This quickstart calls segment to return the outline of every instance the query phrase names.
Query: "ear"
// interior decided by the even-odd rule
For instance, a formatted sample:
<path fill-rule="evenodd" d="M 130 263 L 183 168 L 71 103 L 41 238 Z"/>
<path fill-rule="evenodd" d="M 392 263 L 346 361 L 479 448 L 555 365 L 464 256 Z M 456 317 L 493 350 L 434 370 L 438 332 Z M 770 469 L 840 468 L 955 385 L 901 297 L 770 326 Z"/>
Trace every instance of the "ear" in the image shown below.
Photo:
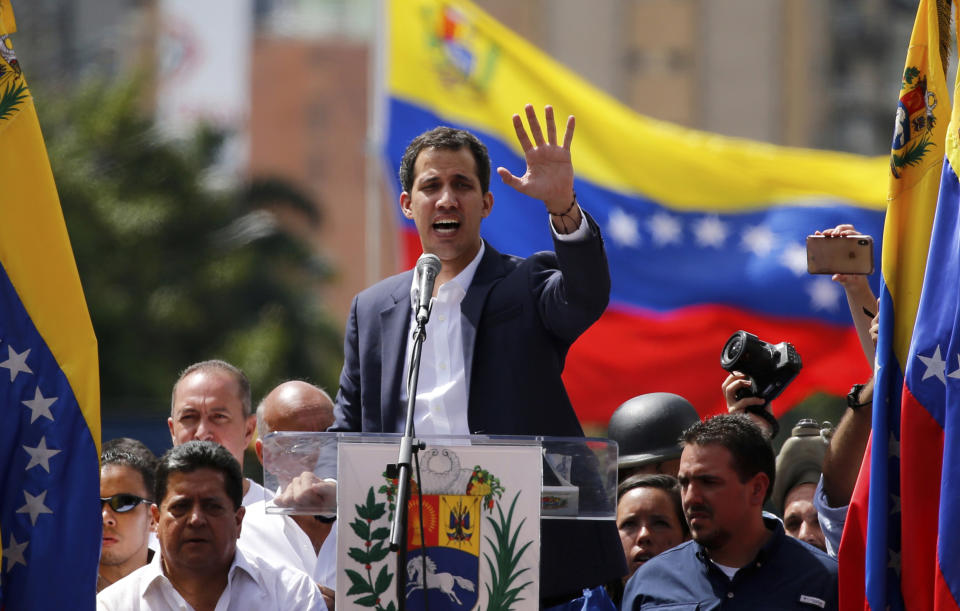
<path fill-rule="evenodd" d="M 399 202 L 403 216 L 409 219 L 413 219 L 412 202 L 412 198 L 408 192 L 405 191 L 400 195 Z"/>
<path fill-rule="evenodd" d="M 758 472 L 751 480 L 748 488 L 751 502 L 756 505 L 763 505 L 770 482 L 766 473 Z"/>
<path fill-rule="evenodd" d="M 177 445 L 176 440 L 174 434 L 174 422 L 172 416 L 170 416 L 167 421 L 169 430 L 171 437 L 172 442 L 174 446 Z"/>
<path fill-rule="evenodd" d="M 159 521 L 159 509 L 158 504 L 155 503 L 150 505 L 150 512 L 152 521 L 152 525 L 154 529 L 156 525 Z"/>
<path fill-rule="evenodd" d="M 252 414 L 246 418 L 245 427 L 244 444 L 247 448 L 252 441 L 253 437 L 256 427 L 256 414 Z"/>
<path fill-rule="evenodd" d="M 245 507 L 242 506 L 237 509 L 235 516 L 236 522 L 236 535 L 238 539 L 241 532 L 243 518 L 245 514 Z"/>
<path fill-rule="evenodd" d="M 493 196 L 491 192 L 487 191 L 483 196 L 483 205 L 481 213 L 482 219 L 488 216 L 492 210 L 493 204 Z"/>
<path fill-rule="evenodd" d="M 255 442 L 255 450 L 258 460 L 262 467 L 263 463 L 263 445 L 262 440 L 258 438 Z"/>

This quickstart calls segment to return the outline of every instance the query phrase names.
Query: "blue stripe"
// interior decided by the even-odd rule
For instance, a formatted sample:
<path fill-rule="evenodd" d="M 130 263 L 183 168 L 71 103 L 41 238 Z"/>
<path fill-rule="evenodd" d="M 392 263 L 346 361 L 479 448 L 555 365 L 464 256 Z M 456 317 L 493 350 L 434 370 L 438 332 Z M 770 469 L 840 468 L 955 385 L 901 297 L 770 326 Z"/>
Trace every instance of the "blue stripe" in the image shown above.
<path fill-rule="evenodd" d="M 919 403 L 944 430 L 944 442 L 939 502 L 938 551 L 941 572 L 955 600 L 960 600 L 960 558 L 952 537 L 943 534 L 959 532 L 960 516 L 957 511 L 957 502 L 960 497 L 960 473 L 957 468 L 960 463 L 960 451 L 956 437 L 960 431 L 960 410 L 956 408 L 960 394 L 960 380 L 956 376 L 960 370 L 960 335 L 957 330 L 960 319 L 960 194 L 960 181 L 949 160 L 944 161 L 936 213 L 933 225 L 922 293 L 911 343 L 905 377 L 907 385 Z M 917 357 L 932 357 L 938 347 L 944 363 L 943 380 L 933 375 L 930 368 Z"/>
<path fill-rule="evenodd" d="M 865 594 L 870 608 L 876 611 L 890 609 L 894 611 L 905 608 L 899 586 L 899 578 L 889 564 L 891 551 L 899 554 L 901 546 L 900 513 L 890 516 L 894 497 L 900 497 L 900 462 L 898 454 L 889 452 L 891 439 L 899 443 L 900 421 L 900 407 L 903 385 L 902 369 L 894 356 L 892 341 L 894 326 L 893 302 L 885 283 L 881 286 L 880 309 L 880 329 L 876 353 L 879 367 L 875 382 L 872 423 L 872 440 L 865 562 Z"/>
<path fill-rule="evenodd" d="M 849 326 L 851 318 L 840 286 L 833 286 L 834 300 L 830 309 L 813 307 L 810 292 L 815 282 L 830 278 L 809 276 L 805 271 L 796 274 L 781 262 L 786 250 L 805 247 L 805 235 L 842 223 L 853 223 L 861 232 L 875 236 L 875 259 L 878 271 L 884 213 L 854 206 L 838 201 L 828 201 L 817 207 L 781 204 L 749 212 L 717 214 L 710 212 L 678 212 L 640 194 L 616 192 L 585 180 L 576 180 L 578 199 L 602 227 L 608 252 L 612 279 L 612 302 L 660 312 L 696 304 L 722 304 L 762 314 L 810 319 Z M 553 250 L 543 207 L 512 190 L 493 175 L 491 186 L 495 204 L 493 213 L 483 222 L 482 235 L 500 250 L 524 257 L 538 250 Z M 420 107 L 392 98 L 386 155 L 396 170 L 408 143 L 422 132 L 450 122 Z M 525 169 L 524 160 L 496 136 L 473 130 L 488 147 L 494 168 L 502 165 L 519 176 Z M 699 246 L 694 230 L 698 223 L 713 216 L 726 226 L 728 234 L 723 247 Z M 668 215 L 682 226 L 679 241 L 661 246 L 656 244 L 649 223 L 657 213 Z M 766 226 L 775 237 L 771 251 L 764 257 L 755 256 L 742 246 L 742 238 L 750 227 Z M 616 239 L 610 221 L 626 213 L 637 223 L 639 243 L 633 246 Z M 875 289 L 879 283 L 879 271 L 870 280 Z"/>
<path fill-rule="evenodd" d="M 9 548 L 12 536 L 18 543 L 28 542 L 23 554 L 27 565 L 13 564 L 10 553 L 4 555 L 2 571 L 2 603 L 8 609 L 93 609 L 102 530 L 99 497 L 99 476 L 96 446 L 67 379 L 31 320 L 4 269 L 0 266 L 0 362 L 7 360 L 10 347 L 18 353 L 30 350 L 26 362 L 32 373 L 19 372 L 11 383 L 9 369 L 0 366 L 0 408 L 4 413 L 0 436 L 0 535 L 3 547 Z M 36 465 L 27 470 L 30 458 L 24 446 L 36 447 L 43 437 L 48 448 L 61 450 L 49 459 L 50 472 Z M 38 387 L 43 397 L 57 397 L 50 409 L 54 421 L 41 416 L 31 423 L 32 411 L 22 404 L 26 400 L 33 400 Z M 39 514 L 34 525 L 28 514 L 16 511 L 26 505 L 25 491 L 35 496 L 46 493 L 43 503 L 53 514 Z"/>

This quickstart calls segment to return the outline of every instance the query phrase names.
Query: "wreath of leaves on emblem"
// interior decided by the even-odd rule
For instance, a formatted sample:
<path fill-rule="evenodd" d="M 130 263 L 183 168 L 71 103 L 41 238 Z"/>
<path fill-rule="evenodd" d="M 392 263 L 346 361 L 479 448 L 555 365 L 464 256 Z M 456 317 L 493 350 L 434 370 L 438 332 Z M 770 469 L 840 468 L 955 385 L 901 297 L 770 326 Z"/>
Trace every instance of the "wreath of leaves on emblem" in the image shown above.
<path fill-rule="evenodd" d="M 374 579 L 373 575 L 376 565 L 385 559 L 389 552 L 386 541 L 389 537 L 389 527 L 375 527 L 373 523 L 383 517 L 386 512 L 385 503 L 377 503 L 372 485 L 368 490 L 365 504 L 355 506 L 357 516 L 350 524 L 351 529 L 363 542 L 363 547 L 352 547 L 348 549 L 348 555 L 363 567 L 363 572 L 351 569 L 344 569 L 352 585 L 345 595 L 359 597 L 351 601 L 358 606 L 372 608 L 378 611 L 396 611 L 395 603 L 391 601 L 385 608 L 381 604 L 381 597 L 391 585 L 393 574 L 388 571 L 388 563 L 382 565 Z"/>
<path fill-rule="evenodd" d="M 892 153 L 891 158 L 891 166 L 895 169 L 901 169 L 907 166 L 912 166 L 918 164 L 926 153 L 934 143 L 926 134 L 915 143 L 909 146 L 902 154 Z"/>
<path fill-rule="evenodd" d="M 904 69 L 903 80 L 903 86 L 907 86 L 912 84 L 914 79 L 921 74 L 920 70 L 916 66 L 911 66 Z"/>
<path fill-rule="evenodd" d="M 8 84 L 2 94 L 0 94 L 0 120 L 9 119 L 27 98 L 29 93 L 25 84 L 21 79 L 18 79 Z"/>
<path fill-rule="evenodd" d="M 497 519 L 488 515 L 487 520 L 494 532 L 494 538 L 484 537 L 490 543 L 493 553 L 493 559 L 487 552 L 483 553 L 491 574 L 490 583 L 485 584 L 488 596 L 488 604 L 487 611 L 504 611 L 512 608 L 517 602 L 521 601 L 520 593 L 533 582 L 528 581 L 518 586 L 513 585 L 523 573 L 529 570 L 529 567 L 517 570 L 520 560 L 533 541 L 528 541 L 517 549 L 518 537 L 526 520 L 524 517 L 514 529 L 513 524 L 514 509 L 520 493 L 519 490 L 512 500 L 508 511 L 505 516 L 499 501 L 496 504 L 498 514 Z"/>

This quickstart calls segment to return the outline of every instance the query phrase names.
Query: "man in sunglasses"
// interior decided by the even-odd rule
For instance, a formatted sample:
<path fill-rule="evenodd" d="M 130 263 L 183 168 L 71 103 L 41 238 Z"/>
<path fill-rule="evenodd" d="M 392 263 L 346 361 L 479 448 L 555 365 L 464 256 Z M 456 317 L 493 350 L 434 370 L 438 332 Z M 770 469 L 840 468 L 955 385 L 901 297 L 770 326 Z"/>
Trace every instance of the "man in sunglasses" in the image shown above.
<path fill-rule="evenodd" d="M 157 458 L 142 442 L 127 438 L 117 438 L 104 443 L 101 459 L 100 493 L 102 506 L 103 528 L 102 548 L 98 573 L 97 592 L 148 563 L 152 552 L 148 548 L 151 525 L 150 506 Z"/>

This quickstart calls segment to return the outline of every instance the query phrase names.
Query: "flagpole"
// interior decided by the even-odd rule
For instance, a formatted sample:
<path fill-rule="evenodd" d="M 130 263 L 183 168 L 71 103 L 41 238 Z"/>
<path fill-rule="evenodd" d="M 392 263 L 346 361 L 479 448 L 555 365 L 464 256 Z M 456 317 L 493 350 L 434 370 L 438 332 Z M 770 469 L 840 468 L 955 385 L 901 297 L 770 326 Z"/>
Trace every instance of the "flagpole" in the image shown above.
<path fill-rule="evenodd" d="M 370 46 L 370 57 L 368 61 L 368 106 L 367 129 L 365 152 L 365 208 L 364 241 L 365 245 L 364 272 L 365 285 L 369 286 L 380 280 L 382 275 L 380 264 L 382 254 L 381 181 L 381 157 L 383 150 L 383 129 L 385 117 L 384 99 L 385 57 L 387 47 L 385 9 L 387 0 L 380 0 L 374 17 L 373 40 Z"/>

